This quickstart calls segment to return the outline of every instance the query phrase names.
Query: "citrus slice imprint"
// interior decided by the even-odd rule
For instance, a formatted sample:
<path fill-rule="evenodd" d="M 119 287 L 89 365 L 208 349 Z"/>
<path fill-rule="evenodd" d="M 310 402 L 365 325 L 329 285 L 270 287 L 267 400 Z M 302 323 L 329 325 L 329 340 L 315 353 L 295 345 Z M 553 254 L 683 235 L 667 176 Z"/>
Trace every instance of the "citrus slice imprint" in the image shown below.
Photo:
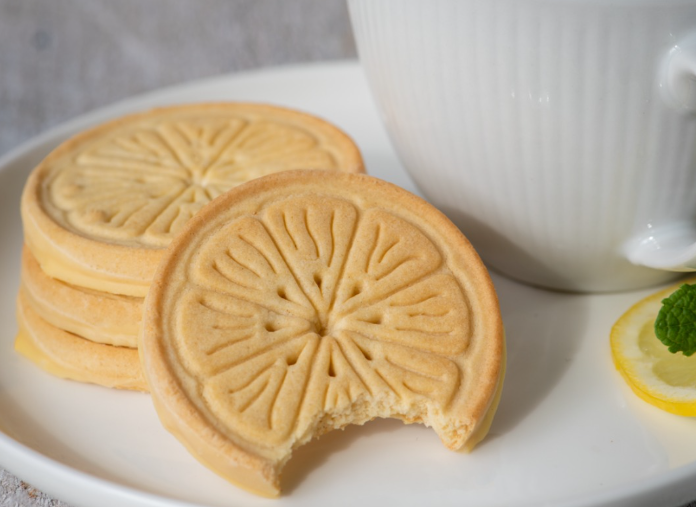
<path fill-rule="evenodd" d="M 395 186 L 368 176 L 324 171 L 291 171 L 261 178 L 234 189 L 199 212 L 174 241 L 158 271 L 145 302 L 144 322 L 139 348 L 145 374 L 161 421 L 200 461 L 230 481 L 266 497 L 279 495 L 281 470 L 295 448 L 328 431 L 383 416 L 430 425 L 449 449 L 471 448 L 486 434 L 502 383 L 504 341 L 497 299 L 488 273 L 468 241 L 446 217 L 424 201 Z"/>
<path fill-rule="evenodd" d="M 22 214 L 26 242 L 47 275 L 75 285 L 111 293 L 144 297 L 163 250 L 182 227 L 201 207 L 225 191 L 250 179 L 279 171 L 301 168 L 364 172 L 360 153 L 348 136 L 329 123 L 310 115 L 279 107 L 244 103 L 217 103 L 174 106 L 156 109 L 123 117 L 88 130 L 63 143 L 38 165 L 28 180 L 22 198 Z"/>
<path fill-rule="evenodd" d="M 668 349 L 654 334 L 654 324 L 663 300 L 679 288 L 680 283 L 651 295 L 632 306 L 613 326 L 610 337 L 612 355 L 615 366 L 636 395 L 649 403 L 666 411 L 679 415 L 696 416 L 696 355 L 687 357 L 680 353 L 671 353 Z"/>

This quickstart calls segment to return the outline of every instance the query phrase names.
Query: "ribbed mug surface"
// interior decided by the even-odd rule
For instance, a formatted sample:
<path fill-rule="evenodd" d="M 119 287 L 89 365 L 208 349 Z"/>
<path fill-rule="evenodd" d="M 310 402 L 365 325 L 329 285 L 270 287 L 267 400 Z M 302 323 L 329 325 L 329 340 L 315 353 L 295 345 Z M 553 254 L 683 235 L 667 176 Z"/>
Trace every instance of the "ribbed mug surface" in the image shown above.
<path fill-rule="evenodd" d="M 522 281 L 552 288 L 582 291 L 626 290 L 666 281 L 675 274 L 632 265 L 622 250 L 628 240 L 664 223 L 696 219 L 696 116 L 666 104 L 661 95 L 660 67 L 669 51 L 696 29 L 696 2 L 651 1 L 517 0 L 350 0 L 349 4 L 359 55 L 388 131 L 401 160 L 425 196 L 458 224 L 490 266 Z"/>

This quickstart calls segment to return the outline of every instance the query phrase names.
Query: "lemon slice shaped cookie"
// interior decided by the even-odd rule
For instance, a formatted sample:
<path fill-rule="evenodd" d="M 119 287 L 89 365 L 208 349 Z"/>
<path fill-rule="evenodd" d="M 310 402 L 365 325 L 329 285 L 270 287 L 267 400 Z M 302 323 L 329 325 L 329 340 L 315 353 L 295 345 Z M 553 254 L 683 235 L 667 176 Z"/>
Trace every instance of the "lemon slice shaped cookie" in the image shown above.
<path fill-rule="evenodd" d="M 127 116 L 87 131 L 65 142 L 55 150 L 33 171 L 26 185 L 22 200 L 22 214 L 26 242 L 47 275 L 75 285 L 112 293 L 144 297 L 163 250 L 174 236 L 201 207 L 223 192 L 245 181 L 279 171 L 301 168 L 364 172 L 361 157 L 353 142 L 342 132 L 330 124 L 307 114 L 272 106 L 238 103 L 179 105 Z"/>
<path fill-rule="evenodd" d="M 63 378 L 115 388 L 146 391 L 147 387 L 139 360 L 138 352 L 135 348 L 120 347 L 93 342 L 56 327 L 42 319 L 34 310 L 21 289 L 17 301 L 17 320 L 19 329 L 14 345 L 16 350 L 48 373 Z"/>
<path fill-rule="evenodd" d="M 21 282 L 20 289 L 33 310 L 45 321 L 58 328 L 95 342 L 131 348 L 137 347 L 137 341 L 142 315 L 143 299 L 101 292 L 70 285 L 47 276 L 42 270 L 27 247 L 22 251 Z"/>
<path fill-rule="evenodd" d="M 430 425 L 450 449 L 471 448 L 487 431 L 502 381 L 504 338 L 497 299 L 489 275 L 469 242 L 447 218 L 428 203 L 395 186 L 369 176 L 323 171 L 291 171 L 261 178 L 234 189 L 205 208 L 191 220 L 167 252 L 146 299 L 140 353 L 152 397 L 162 422 L 200 461 L 230 481 L 258 494 L 275 497 L 280 491 L 279 473 L 295 448 L 328 431 L 383 416 Z"/>

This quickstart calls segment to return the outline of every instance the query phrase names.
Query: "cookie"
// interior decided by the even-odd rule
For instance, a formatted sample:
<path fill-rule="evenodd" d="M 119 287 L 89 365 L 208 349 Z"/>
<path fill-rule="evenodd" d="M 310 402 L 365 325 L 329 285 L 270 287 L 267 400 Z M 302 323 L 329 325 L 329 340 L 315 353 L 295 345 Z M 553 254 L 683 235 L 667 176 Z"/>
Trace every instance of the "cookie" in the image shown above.
<path fill-rule="evenodd" d="M 42 369 L 58 377 L 114 388 L 147 391 L 147 385 L 144 380 L 138 356 L 137 349 L 96 343 L 60 329 L 46 322 L 34 311 L 21 291 L 17 301 L 17 318 L 19 330 L 15 342 L 15 349 Z"/>
<path fill-rule="evenodd" d="M 139 352 L 153 401 L 163 424 L 205 465 L 235 484 L 266 497 L 280 494 L 280 472 L 297 447 L 330 430 L 385 416 L 432 427 L 449 449 L 470 449 L 486 434 L 498 401 L 504 369 L 504 336 L 497 298 L 487 271 L 470 243 L 442 213 L 421 199 L 392 184 L 363 175 L 323 171 L 289 171 L 257 179 L 234 189 L 201 210 L 184 228 L 168 250 L 146 298 Z"/>
<path fill-rule="evenodd" d="M 21 284 L 20 289 L 33 310 L 44 320 L 53 326 L 92 341 L 112 345 L 135 348 L 142 318 L 143 299 L 100 292 L 71 285 L 47 276 L 42 270 L 27 247 L 22 251 Z"/>
<path fill-rule="evenodd" d="M 174 236 L 201 207 L 225 191 L 250 179 L 288 169 L 309 168 L 354 172 L 364 172 L 361 154 L 348 136 L 329 123 L 310 115 L 274 106 L 240 103 L 217 103 L 166 107 L 124 117 L 93 128 L 63 143 L 38 165 L 29 177 L 23 193 L 21 207 L 26 243 L 47 275 L 73 285 L 116 294 L 144 297 L 164 250 Z"/>

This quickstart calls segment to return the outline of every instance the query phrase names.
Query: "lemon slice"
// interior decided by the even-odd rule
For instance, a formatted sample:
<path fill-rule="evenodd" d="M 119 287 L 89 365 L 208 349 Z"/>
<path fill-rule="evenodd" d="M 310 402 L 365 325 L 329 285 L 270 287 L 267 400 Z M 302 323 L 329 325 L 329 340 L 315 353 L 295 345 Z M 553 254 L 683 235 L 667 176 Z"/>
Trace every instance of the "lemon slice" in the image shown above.
<path fill-rule="evenodd" d="M 688 416 L 696 416 L 696 355 L 687 357 L 680 353 L 674 354 L 654 335 L 654 322 L 661 307 L 661 302 L 678 288 L 683 282 L 646 297 L 630 308 L 613 326 L 610 338 L 612 354 L 615 366 L 635 393 L 642 399 L 655 406 L 671 413 Z"/>

